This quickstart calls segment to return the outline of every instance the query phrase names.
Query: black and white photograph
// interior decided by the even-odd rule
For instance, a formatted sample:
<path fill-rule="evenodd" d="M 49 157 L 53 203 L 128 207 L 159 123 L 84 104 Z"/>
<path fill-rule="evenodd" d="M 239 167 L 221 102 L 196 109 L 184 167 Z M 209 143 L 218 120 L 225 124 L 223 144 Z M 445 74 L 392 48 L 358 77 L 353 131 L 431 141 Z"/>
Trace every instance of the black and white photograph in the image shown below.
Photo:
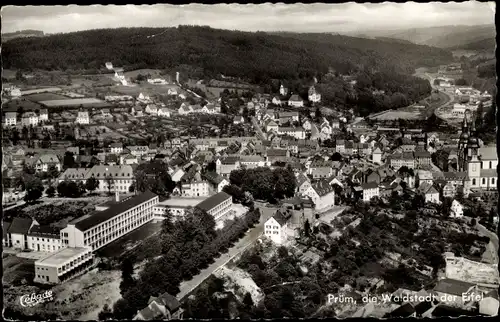
<path fill-rule="evenodd" d="M 3 318 L 8 321 L 199 320 L 256 320 L 295 319 L 492 317 L 499 314 L 498 163 L 497 143 L 496 2 L 451 2 L 315 3 L 100 5 L 10 5 L 1 7 L 2 121 L 2 250 Z"/>

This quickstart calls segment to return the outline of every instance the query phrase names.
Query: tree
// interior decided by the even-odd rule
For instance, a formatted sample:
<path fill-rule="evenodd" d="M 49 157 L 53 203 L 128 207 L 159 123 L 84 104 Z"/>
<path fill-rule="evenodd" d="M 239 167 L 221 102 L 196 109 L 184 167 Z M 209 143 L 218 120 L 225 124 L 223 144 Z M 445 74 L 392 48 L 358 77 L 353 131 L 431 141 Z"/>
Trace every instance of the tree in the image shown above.
<path fill-rule="evenodd" d="M 99 312 L 98 317 L 99 320 L 108 320 L 113 318 L 113 313 L 111 309 L 107 303 L 106 303 L 103 308 L 101 312 Z"/>
<path fill-rule="evenodd" d="M 58 177 L 59 176 L 59 172 L 55 166 L 56 165 L 50 165 L 48 169 L 48 170 L 47 174 L 49 178 L 53 178 L 54 179 Z"/>
<path fill-rule="evenodd" d="M 55 189 L 53 186 L 50 186 L 46 189 L 46 193 L 49 198 L 53 198 L 55 195 L 56 190 Z"/>
<path fill-rule="evenodd" d="M 96 178 L 92 177 L 90 177 L 90 178 L 86 180 L 85 185 L 85 189 L 90 192 L 92 193 L 93 192 L 98 188 L 99 184 L 98 180 Z"/>
<path fill-rule="evenodd" d="M 122 295 L 123 296 L 130 288 L 135 286 L 135 280 L 133 277 L 134 271 L 133 262 L 131 258 L 129 257 L 125 257 L 122 262 L 121 265 L 122 277 L 122 281 L 120 284 L 120 291 Z"/>
<path fill-rule="evenodd" d="M 26 193 L 24 199 L 24 201 L 28 203 L 32 203 L 42 197 L 43 193 L 43 184 L 42 186 L 40 181 L 40 184 L 31 186 L 26 189 Z"/>
<path fill-rule="evenodd" d="M 67 151 L 64 156 L 63 159 L 63 169 L 71 168 L 75 167 L 74 153 Z"/>
<path fill-rule="evenodd" d="M 65 181 L 60 182 L 57 187 L 58 196 L 63 197 L 76 198 L 81 196 L 82 192 L 79 185 L 76 182 L 72 181 L 65 180 Z"/>
<path fill-rule="evenodd" d="M 336 152 L 330 157 L 330 160 L 335 161 L 342 161 L 342 157 L 340 153 Z"/>
<path fill-rule="evenodd" d="M 309 237 L 311 232 L 311 226 L 308 219 L 307 218 L 304 224 L 304 233 L 306 237 Z"/>
<path fill-rule="evenodd" d="M 114 183 L 114 180 L 110 173 L 105 179 L 107 188 L 108 190 L 108 194 L 111 194 L 111 190 Z"/>
<path fill-rule="evenodd" d="M 135 187 L 137 191 L 143 192 L 149 190 L 159 195 L 167 195 L 171 193 L 175 187 L 175 182 L 173 182 L 169 173 L 168 172 L 168 166 L 164 163 L 159 160 L 154 160 L 148 163 L 143 163 L 138 166 L 135 173 Z"/>

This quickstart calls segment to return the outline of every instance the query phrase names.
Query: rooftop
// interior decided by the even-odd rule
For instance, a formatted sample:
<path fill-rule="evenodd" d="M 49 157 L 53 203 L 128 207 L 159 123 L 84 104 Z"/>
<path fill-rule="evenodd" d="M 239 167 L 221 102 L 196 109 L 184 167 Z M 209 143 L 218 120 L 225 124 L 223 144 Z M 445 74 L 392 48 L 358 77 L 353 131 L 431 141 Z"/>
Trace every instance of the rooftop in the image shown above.
<path fill-rule="evenodd" d="M 209 211 L 226 200 L 230 198 L 232 199 L 232 197 L 228 194 L 224 192 L 220 192 L 208 198 L 196 205 L 196 207 L 200 209 L 208 212 Z"/>
<path fill-rule="evenodd" d="M 120 214 L 126 211 L 131 208 L 157 197 L 157 195 L 150 191 L 146 191 L 140 195 L 137 195 L 130 198 L 124 200 L 116 204 L 111 206 L 107 209 L 103 211 L 97 211 L 83 217 L 77 219 L 69 223 L 75 225 L 75 227 L 81 231 L 85 231 Z"/>
<path fill-rule="evenodd" d="M 65 263 L 70 259 L 79 256 L 79 255 L 89 251 L 89 248 L 81 247 L 66 247 L 56 252 L 51 254 L 46 257 L 36 261 L 35 264 L 41 264 L 49 266 L 58 266 Z"/>

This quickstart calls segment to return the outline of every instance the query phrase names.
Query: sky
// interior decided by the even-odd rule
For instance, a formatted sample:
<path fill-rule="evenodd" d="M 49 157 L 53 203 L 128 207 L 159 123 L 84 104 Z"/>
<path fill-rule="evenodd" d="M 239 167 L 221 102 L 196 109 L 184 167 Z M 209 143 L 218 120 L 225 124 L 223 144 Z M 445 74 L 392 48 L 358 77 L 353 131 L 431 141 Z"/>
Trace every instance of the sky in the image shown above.
<path fill-rule="evenodd" d="M 375 28 L 385 30 L 452 25 L 477 25 L 494 23 L 495 2 L 468 1 L 459 3 L 454 2 L 444 3 L 437 2 L 423 3 L 408 2 L 400 3 L 359 4 L 354 2 L 339 4 L 258 4 L 252 5 L 226 4 L 206 5 L 200 4 L 178 5 L 127 5 L 121 6 L 111 5 L 79 6 L 75 5 L 65 6 L 3 6 L 1 12 L 2 34 L 27 29 L 41 30 L 45 33 L 56 33 L 105 28 L 134 27 L 169 27 L 181 25 L 208 25 L 214 28 L 248 31 L 330 32 L 344 33 L 367 30 Z"/>

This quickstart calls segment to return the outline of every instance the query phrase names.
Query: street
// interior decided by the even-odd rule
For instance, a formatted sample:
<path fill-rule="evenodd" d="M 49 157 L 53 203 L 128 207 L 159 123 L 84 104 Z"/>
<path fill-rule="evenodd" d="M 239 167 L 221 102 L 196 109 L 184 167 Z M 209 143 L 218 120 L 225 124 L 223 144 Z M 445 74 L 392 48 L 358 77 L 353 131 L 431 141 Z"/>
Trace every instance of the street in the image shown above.
<path fill-rule="evenodd" d="M 264 231 L 264 224 L 272 215 L 276 210 L 263 207 L 258 207 L 261 211 L 261 217 L 258 224 L 247 232 L 243 238 L 241 239 L 231 248 L 226 253 L 221 255 L 217 260 L 208 267 L 204 269 L 197 275 L 188 281 L 183 281 L 180 285 L 180 291 L 176 296 L 179 301 L 181 301 L 200 285 L 207 278 L 218 269 L 228 263 L 233 258 L 242 252 L 256 241 L 260 237 L 261 237 Z"/>
<path fill-rule="evenodd" d="M 499 242 L 498 236 L 493 232 L 490 231 L 484 227 L 484 226 L 477 222 L 476 227 L 482 235 L 484 235 L 490 238 L 490 241 L 483 256 L 483 260 L 492 264 L 498 264 L 499 260 L 498 256 Z"/>

